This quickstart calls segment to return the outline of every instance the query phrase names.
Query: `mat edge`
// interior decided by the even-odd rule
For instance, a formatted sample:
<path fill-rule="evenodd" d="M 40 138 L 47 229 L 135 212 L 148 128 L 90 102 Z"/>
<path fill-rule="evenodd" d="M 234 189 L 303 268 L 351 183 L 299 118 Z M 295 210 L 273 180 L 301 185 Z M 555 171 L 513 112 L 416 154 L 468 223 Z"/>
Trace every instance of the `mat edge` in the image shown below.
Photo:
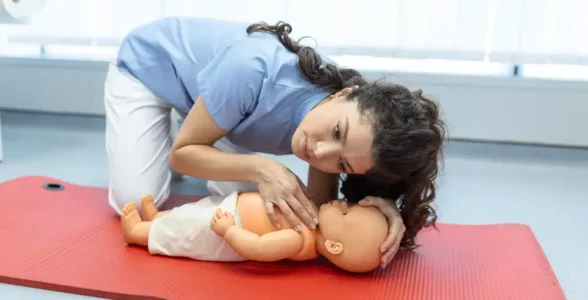
<path fill-rule="evenodd" d="M 73 294 L 85 296 L 105 298 L 108 299 L 118 299 L 155 300 L 166 300 L 168 299 L 149 296 L 133 295 L 104 291 L 59 285 L 46 282 L 14 278 L 0 275 L 0 283 L 37 289 L 64 293 L 69 294 Z"/>

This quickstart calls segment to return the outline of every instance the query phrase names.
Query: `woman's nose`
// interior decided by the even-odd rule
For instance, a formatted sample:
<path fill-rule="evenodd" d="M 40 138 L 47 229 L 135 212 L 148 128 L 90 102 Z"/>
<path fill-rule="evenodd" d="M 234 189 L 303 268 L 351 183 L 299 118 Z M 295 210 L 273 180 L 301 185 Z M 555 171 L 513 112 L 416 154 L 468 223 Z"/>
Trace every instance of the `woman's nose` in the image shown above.
<path fill-rule="evenodd" d="M 330 157 L 334 155 L 339 155 L 337 154 L 341 151 L 341 147 L 337 143 L 325 142 L 317 142 L 317 144 L 316 148 L 314 152 L 314 156 L 318 159 L 322 159 Z"/>

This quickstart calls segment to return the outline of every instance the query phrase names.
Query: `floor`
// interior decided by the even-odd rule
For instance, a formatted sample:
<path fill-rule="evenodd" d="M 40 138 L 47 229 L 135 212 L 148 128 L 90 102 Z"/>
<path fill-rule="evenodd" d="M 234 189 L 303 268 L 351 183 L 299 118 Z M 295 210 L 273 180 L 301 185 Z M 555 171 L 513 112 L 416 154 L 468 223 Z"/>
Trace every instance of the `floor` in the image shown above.
<path fill-rule="evenodd" d="M 551 263 L 568 299 L 588 299 L 588 259 L 585 254 L 588 247 L 587 236 L 581 228 L 588 228 L 588 149 L 577 149 L 452 141 L 446 147 L 444 168 L 439 181 L 437 208 L 442 222 L 477 224 L 507 222 L 518 222 L 530 225 L 534 231 Z M 44 115 L 4 112 L 1 116 L 4 151 L 4 161 L 0 162 L 0 182 L 20 176 L 33 174 L 56 177 L 79 184 L 106 187 L 107 183 L 103 133 L 104 125 L 102 118 Z M 0 299 L 80 299 L 80 296 L 0 284 Z M 203 182 L 195 179 L 187 179 L 174 185 L 173 189 L 176 193 L 199 194 L 206 193 Z M 305 166 L 291 157 L 279 158 L 305 181 Z"/>

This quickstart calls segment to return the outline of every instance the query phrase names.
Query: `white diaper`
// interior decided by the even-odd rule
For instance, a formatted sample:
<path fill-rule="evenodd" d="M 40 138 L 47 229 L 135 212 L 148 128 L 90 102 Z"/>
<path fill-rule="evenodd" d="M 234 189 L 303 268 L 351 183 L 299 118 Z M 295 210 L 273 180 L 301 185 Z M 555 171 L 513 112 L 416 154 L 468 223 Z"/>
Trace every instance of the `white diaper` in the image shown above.
<path fill-rule="evenodd" d="M 185 257 L 197 260 L 210 261 L 245 261 L 246 259 L 239 255 L 225 240 L 210 229 L 210 222 L 216 210 L 220 208 L 234 214 L 236 226 L 241 226 L 236 204 L 238 193 L 234 192 L 226 196 L 213 195 L 193 203 L 189 203 L 173 209 L 170 213 L 154 220 L 149 233 L 148 248 L 150 253 L 168 256 Z"/>

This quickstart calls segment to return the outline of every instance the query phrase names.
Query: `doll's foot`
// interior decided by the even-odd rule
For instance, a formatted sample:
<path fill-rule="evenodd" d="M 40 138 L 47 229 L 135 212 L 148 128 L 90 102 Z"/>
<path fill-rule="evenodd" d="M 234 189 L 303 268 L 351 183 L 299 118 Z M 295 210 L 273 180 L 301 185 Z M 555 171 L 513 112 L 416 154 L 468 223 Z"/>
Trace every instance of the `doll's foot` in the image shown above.
<path fill-rule="evenodd" d="M 138 224 L 142 222 L 142 220 L 136 207 L 135 203 L 131 202 L 125 205 L 122 210 L 121 217 L 121 223 L 123 234 L 124 240 L 128 243 L 134 243 L 133 228 Z"/>
<path fill-rule="evenodd" d="M 152 221 L 154 217 L 158 212 L 158 210 L 154 203 L 153 197 L 149 195 L 147 195 L 142 197 L 141 202 L 142 200 L 142 219 L 145 221 Z"/>

